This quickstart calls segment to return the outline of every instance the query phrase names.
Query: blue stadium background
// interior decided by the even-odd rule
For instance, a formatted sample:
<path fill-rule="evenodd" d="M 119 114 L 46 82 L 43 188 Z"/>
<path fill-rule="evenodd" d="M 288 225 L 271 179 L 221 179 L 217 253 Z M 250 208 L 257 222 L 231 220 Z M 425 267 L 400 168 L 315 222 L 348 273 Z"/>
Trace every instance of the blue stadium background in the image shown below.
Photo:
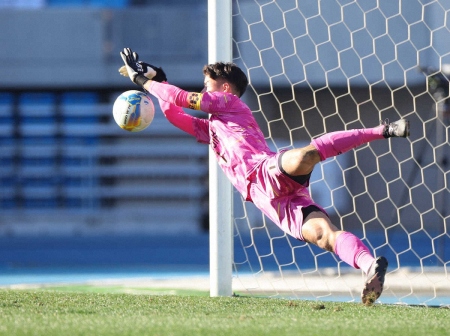
<path fill-rule="evenodd" d="M 138 51 L 142 59 L 162 66 L 175 84 L 197 89 L 202 87 L 201 67 L 207 60 L 207 29 L 206 2 L 192 1 L 41 1 L 0 1 L 0 38 L 2 42 L 0 78 L 0 189 L 0 266 L 3 282 L 38 281 L 38 274 L 110 272 L 121 273 L 124 268 L 127 274 L 163 271 L 207 271 L 209 256 L 207 226 L 207 146 L 201 146 L 167 123 L 158 110 L 151 132 L 131 134 L 118 128 L 111 117 L 111 108 L 115 98 L 123 91 L 137 88 L 117 72 L 121 64 L 119 53 L 126 46 Z M 189 39 L 179 35 L 181 30 Z M 30 279 L 25 274 L 35 274 Z"/>
<path fill-rule="evenodd" d="M 118 128 L 112 119 L 111 105 L 120 92 L 136 88 L 116 71 L 121 65 L 119 51 L 124 47 L 130 47 L 139 52 L 141 59 L 163 67 L 172 83 L 187 89 L 199 90 L 202 86 L 201 68 L 207 61 L 207 1 L 183 0 L 159 1 L 143 0 L 89 1 L 39 0 L 34 2 L 18 1 L 15 6 L 6 1 L 0 1 L 0 61 L 0 188 L 0 270 L 5 275 L 35 274 L 67 271 L 80 273 L 101 272 L 136 274 L 173 271 L 190 272 L 208 272 L 208 222 L 207 149 L 167 123 L 159 111 L 151 128 L 139 134 L 130 134 Z M 414 235 L 415 253 L 404 253 L 404 265 L 417 266 L 419 259 L 433 253 L 432 248 L 437 245 L 436 253 L 444 260 L 450 260 L 448 236 L 431 246 L 429 236 L 425 232 Z M 408 239 L 403 232 L 393 231 L 389 240 L 398 242 L 397 250 L 407 249 Z M 385 233 L 375 229 L 371 234 L 372 244 L 383 243 Z M 398 92 L 397 107 L 400 111 L 411 102 L 401 96 L 409 92 Z M 425 86 L 424 77 L 418 76 L 411 81 L 413 88 Z M 387 92 L 374 90 L 373 97 L 382 102 Z M 278 258 L 291 253 L 285 245 L 279 248 Z M 356 88 L 353 95 L 365 97 L 367 93 L 364 88 Z M 283 128 L 271 132 L 283 142 Z M 306 256 L 301 266 L 314 265 L 314 261 Z M 431 266 L 439 264 L 432 257 L 423 261 Z M 400 200 L 406 195 L 401 191 L 391 196 Z M 424 199 L 419 209 L 429 209 L 428 201 Z M 267 260 L 266 268 L 276 267 L 274 260 Z M 430 100 L 416 102 L 429 107 Z M 424 140 L 417 147 L 429 148 Z M 323 104 L 334 97 L 323 96 Z M 267 237 L 255 237 L 263 243 Z M 414 176 L 414 166 L 407 173 Z M 389 255 L 393 252 L 387 248 L 384 252 Z M 355 185 L 348 188 L 359 188 L 355 178 Z M 242 257 L 238 248 L 236 258 Z M 3 281 L 16 281 L 14 277 Z M 430 221 L 440 220 L 431 216 Z M 431 160 L 425 154 L 423 160 Z M 448 193 L 443 197 L 448 202 Z"/>

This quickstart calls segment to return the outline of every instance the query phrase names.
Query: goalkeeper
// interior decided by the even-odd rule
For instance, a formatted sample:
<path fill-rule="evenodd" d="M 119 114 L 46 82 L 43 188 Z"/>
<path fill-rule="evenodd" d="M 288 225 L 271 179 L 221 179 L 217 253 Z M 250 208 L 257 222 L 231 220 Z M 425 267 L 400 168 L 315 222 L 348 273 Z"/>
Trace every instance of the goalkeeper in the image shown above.
<path fill-rule="evenodd" d="M 159 100 L 160 107 L 168 120 L 177 127 L 193 136 L 201 143 L 210 144 L 224 173 L 246 201 L 252 202 L 269 218 L 285 232 L 297 239 L 317 245 L 321 248 L 334 253 L 342 260 L 357 269 L 362 269 L 367 276 L 361 296 L 362 302 L 367 305 L 373 303 L 382 293 L 388 263 L 385 257 L 374 258 L 369 250 L 358 237 L 349 232 L 342 231 L 332 224 L 325 210 L 313 201 L 308 190 L 310 177 L 315 165 L 319 162 L 343 153 L 371 141 L 393 137 L 405 137 L 409 135 L 409 122 L 403 119 L 392 123 L 386 123 L 373 128 L 332 132 L 316 138 L 306 147 L 281 151 L 277 153 L 271 151 L 250 109 L 240 98 L 244 93 L 248 84 L 247 78 L 243 71 L 233 63 L 218 62 L 204 66 L 204 89 L 200 92 L 188 92 L 169 84 L 162 69 L 138 60 L 138 55 L 129 48 L 125 48 L 120 54 L 125 64 L 119 71 Z M 197 118 L 185 112 L 183 108 L 199 110 L 209 114 L 209 119 Z"/>

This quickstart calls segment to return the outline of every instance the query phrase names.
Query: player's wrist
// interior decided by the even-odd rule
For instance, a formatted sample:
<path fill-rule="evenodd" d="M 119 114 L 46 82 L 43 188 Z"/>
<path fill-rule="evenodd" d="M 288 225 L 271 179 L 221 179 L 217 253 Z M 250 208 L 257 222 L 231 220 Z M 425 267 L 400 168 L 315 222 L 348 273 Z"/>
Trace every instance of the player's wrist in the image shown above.
<path fill-rule="evenodd" d="M 134 81 L 136 84 L 141 86 L 144 87 L 144 84 L 150 80 L 146 77 L 146 76 L 142 74 L 139 74 L 135 76 Z"/>

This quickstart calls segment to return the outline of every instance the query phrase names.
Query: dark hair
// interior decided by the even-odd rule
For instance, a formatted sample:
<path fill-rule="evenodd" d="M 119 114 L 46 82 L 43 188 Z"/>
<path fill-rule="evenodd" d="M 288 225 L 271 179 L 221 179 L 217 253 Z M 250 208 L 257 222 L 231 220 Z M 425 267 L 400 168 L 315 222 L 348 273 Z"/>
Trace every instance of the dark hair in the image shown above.
<path fill-rule="evenodd" d="M 203 69 L 203 74 L 210 77 L 212 80 L 223 79 L 230 83 L 235 89 L 239 94 L 239 98 L 243 95 L 247 87 L 248 83 L 247 77 L 243 71 L 234 63 L 229 63 L 217 62 L 213 64 L 205 65 Z"/>

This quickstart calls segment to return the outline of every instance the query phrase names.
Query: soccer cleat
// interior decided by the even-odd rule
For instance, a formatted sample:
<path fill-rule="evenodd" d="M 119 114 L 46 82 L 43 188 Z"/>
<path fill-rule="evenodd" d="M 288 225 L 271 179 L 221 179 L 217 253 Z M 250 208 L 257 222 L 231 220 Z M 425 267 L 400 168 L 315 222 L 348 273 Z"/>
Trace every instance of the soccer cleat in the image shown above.
<path fill-rule="evenodd" d="M 385 257 L 381 256 L 376 259 L 371 266 L 367 274 L 367 279 L 361 295 L 362 303 L 367 306 L 372 305 L 380 296 L 382 292 L 385 279 L 385 275 L 387 270 L 388 265 L 388 261 Z"/>
<path fill-rule="evenodd" d="M 383 123 L 385 127 L 384 132 L 383 130 L 383 135 L 385 138 L 396 137 L 403 137 L 405 138 L 410 135 L 410 128 L 409 121 L 405 119 L 401 119 L 399 120 L 391 123 L 387 120 Z"/>

